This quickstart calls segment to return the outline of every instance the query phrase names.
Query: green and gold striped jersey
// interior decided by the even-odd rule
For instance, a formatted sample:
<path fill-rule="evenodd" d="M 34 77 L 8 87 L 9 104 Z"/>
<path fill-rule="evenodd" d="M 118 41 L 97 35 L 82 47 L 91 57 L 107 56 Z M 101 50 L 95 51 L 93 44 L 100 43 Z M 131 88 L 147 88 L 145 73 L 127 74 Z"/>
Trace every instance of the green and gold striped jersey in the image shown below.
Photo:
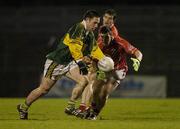
<path fill-rule="evenodd" d="M 47 58 L 52 60 L 60 64 L 66 65 L 67 64 L 73 60 L 77 60 L 82 58 L 84 56 L 90 55 L 91 57 L 96 59 L 99 60 L 103 58 L 104 56 L 104 55 L 98 46 L 93 32 L 88 32 L 86 31 L 84 25 L 81 23 L 77 23 L 79 24 L 76 24 L 70 28 L 63 38 L 57 38 L 58 45 L 57 48 L 46 56 Z"/>

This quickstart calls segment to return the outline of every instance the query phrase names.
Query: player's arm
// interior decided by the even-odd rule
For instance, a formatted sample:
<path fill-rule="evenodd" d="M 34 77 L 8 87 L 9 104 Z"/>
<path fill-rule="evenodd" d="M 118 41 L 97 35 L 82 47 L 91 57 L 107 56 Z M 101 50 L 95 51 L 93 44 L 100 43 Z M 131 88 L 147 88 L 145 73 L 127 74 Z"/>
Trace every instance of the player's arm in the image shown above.
<path fill-rule="evenodd" d="M 125 49 L 124 49 L 128 54 L 132 55 L 131 59 L 133 62 L 133 67 L 135 71 L 138 71 L 140 66 L 140 62 L 141 62 L 143 56 L 140 50 L 139 50 L 132 45 L 127 41 L 121 38 L 122 40 L 121 41 L 124 46 Z"/>
<path fill-rule="evenodd" d="M 114 27 L 112 30 L 112 34 L 117 43 L 121 45 L 128 54 L 132 55 L 131 61 L 132 59 L 133 63 L 133 66 L 135 71 L 138 71 L 140 66 L 140 62 L 141 62 L 143 56 L 140 50 L 139 50 L 132 45 L 126 40 L 119 36 L 117 29 Z"/>
<path fill-rule="evenodd" d="M 83 54 L 81 50 L 82 50 L 83 43 L 82 38 L 83 29 L 84 29 L 82 25 L 81 24 L 77 25 L 76 25 L 75 29 L 74 27 L 72 32 L 71 30 L 69 33 L 67 33 L 64 39 L 64 43 L 68 46 L 72 56 L 74 59 L 75 60 L 81 59 L 83 56 Z"/>
<path fill-rule="evenodd" d="M 98 45 L 95 39 L 94 40 L 94 44 L 93 49 L 91 53 L 91 56 L 93 59 L 100 60 L 105 56 Z"/>
<path fill-rule="evenodd" d="M 138 49 L 133 46 L 126 40 L 119 36 L 118 32 L 116 28 L 113 28 L 112 30 L 112 34 L 113 40 L 115 40 L 118 44 L 122 46 L 126 52 L 126 53 L 131 54 L 132 54 Z"/>
<path fill-rule="evenodd" d="M 82 50 L 83 43 L 82 38 L 83 31 L 84 29 L 82 25 L 77 25 L 73 32 L 69 31 L 71 32 L 67 33 L 64 39 L 64 43 L 69 47 L 69 52 L 70 50 L 71 54 L 75 61 L 76 61 L 83 58 L 83 54 L 81 50 Z M 81 60 L 82 61 L 78 61 L 77 64 L 79 66 L 80 74 L 87 75 L 88 73 L 87 66 L 85 62 Z"/>
<path fill-rule="evenodd" d="M 131 60 L 133 61 L 133 66 L 135 71 L 138 71 L 140 66 L 140 62 L 141 62 L 143 56 L 142 53 L 137 49 L 134 53 L 133 55 L 134 57 L 131 57 Z M 134 58 L 135 57 L 135 58 Z"/>

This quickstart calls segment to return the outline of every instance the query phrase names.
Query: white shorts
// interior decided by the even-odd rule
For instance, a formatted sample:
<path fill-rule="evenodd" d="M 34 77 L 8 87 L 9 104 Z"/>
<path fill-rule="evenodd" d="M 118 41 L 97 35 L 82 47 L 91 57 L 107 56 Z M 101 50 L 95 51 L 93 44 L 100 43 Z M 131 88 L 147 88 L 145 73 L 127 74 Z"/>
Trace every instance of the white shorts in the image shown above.
<path fill-rule="evenodd" d="M 77 64 L 73 61 L 71 62 L 67 65 L 62 65 L 55 62 L 49 59 L 47 59 L 44 66 L 44 74 L 43 72 L 44 77 L 45 77 L 49 78 L 53 80 L 57 80 L 62 76 L 66 74 L 69 70 L 75 68 L 73 67 L 77 67 Z"/>
<path fill-rule="evenodd" d="M 118 83 L 125 78 L 126 74 L 126 70 L 124 69 L 119 69 L 121 70 L 117 70 L 113 71 L 110 75 L 109 73 L 110 79 L 116 80 Z"/>
<path fill-rule="evenodd" d="M 115 73 L 119 81 L 120 80 L 121 80 L 125 78 L 126 74 L 125 69 L 121 69 L 119 70 L 115 70 Z"/>
<path fill-rule="evenodd" d="M 126 74 L 126 70 L 124 69 L 121 69 L 113 71 L 110 75 L 110 79 L 114 80 L 116 83 L 114 83 L 114 85 L 112 87 L 112 91 L 116 89 L 120 84 L 123 79 L 125 78 Z"/>

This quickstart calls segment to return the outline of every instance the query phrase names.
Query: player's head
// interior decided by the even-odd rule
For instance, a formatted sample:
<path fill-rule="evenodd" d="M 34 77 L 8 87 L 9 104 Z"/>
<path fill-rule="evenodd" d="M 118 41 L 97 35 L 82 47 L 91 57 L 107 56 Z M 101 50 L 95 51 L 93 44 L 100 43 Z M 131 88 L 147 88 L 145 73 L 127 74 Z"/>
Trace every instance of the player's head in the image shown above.
<path fill-rule="evenodd" d="M 113 23 L 114 25 L 115 18 L 116 20 L 116 15 L 117 15 L 115 10 L 111 9 L 109 9 L 105 11 L 103 17 L 103 25 L 108 26 L 110 27 Z"/>
<path fill-rule="evenodd" d="M 100 15 L 94 10 L 89 10 L 84 14 L 83 19 L 86 23 L 86 26 L 87 30 L 92 31 L 96 29 L 97 28 L 100 21 Z"/>
<path fill-rule="evenodd" d="M 103 42 L 104 45 L 107 46 L 111 43 L 112 39 L 111 32 L 110 28 L 107 26 L 101 26 L 99 32 L 100 36 L 101 35 Z"/>

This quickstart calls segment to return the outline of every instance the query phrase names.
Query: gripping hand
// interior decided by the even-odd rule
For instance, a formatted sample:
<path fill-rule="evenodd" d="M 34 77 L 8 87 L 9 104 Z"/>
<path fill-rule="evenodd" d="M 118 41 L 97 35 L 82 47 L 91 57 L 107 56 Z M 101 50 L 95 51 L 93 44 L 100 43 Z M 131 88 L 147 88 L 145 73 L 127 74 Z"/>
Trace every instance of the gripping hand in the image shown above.
<path fill-rule="evenodd" d="M 88 66 L 86 65 L 87 64 L 82 61 L 78 61 L 80 62 L 77 62 L 77 64 L 79 67 L 80 74 L 85 75 L 89 74 L 88 73 Z"/>
<path fill-rule="evenodd" d="M 139 70 L 140 65 L 140 61 L 139 60 L 135 58 L 131 58 L 131 59 L 133 62 L 133 67 L 136 72 Z"/>

